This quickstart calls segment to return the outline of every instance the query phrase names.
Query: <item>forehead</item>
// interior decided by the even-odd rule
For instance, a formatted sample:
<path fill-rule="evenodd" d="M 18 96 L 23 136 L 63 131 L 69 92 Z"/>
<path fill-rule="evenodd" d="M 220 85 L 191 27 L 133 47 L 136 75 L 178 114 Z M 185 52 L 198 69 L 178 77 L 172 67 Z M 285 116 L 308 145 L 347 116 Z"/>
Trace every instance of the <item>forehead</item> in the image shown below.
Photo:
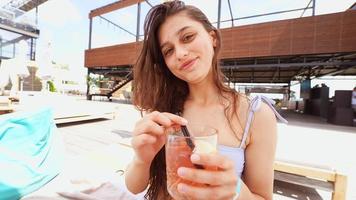
<path fill-rule="evenodd" d="M 171 40 L 179 36 L 178 34 L 181 29 L 185 27 L 189 27 L 189 29 L 200 30 L 205 30 L 202 24 L 199 22 L 190 18 L 186 13 L 182 12 L 181 12 L 167 18 L 163 24 L 160 27 L 158 31 L 158 36 L 160 44 L 162 44 Z"/>

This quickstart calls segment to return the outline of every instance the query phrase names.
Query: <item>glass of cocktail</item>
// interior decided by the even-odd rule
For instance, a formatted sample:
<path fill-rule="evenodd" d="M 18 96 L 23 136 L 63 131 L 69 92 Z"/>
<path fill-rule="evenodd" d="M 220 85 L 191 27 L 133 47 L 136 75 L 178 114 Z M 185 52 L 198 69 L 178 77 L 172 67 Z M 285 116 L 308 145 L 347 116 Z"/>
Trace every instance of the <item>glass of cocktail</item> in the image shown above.
<path fill-rule="evenodd" d="M 178 168 L 181 167 L 194 168 L 202 170 L 217 170 L 216 167 L 196 165 L 191 162 L 190 157 L 193 153 L 212 153 L 216 152 L 217 146 L 217 130 L 211 127 L 203 125 L 193 124 L 188 124 L 187 128 L 190 135 L 184 134 L 181 126 L 173 126 L 167 129 L 166 128 L 167 137 L 167 141 L 165 146 L 167 182 L 167 188 L 169 193 L 173 198 L 178 199 L 187 199 L 185 196 L 177 191 L 177 186 L 179 183 L 183 183 L 191 185 L 198 187 L 206 187 L 206 185 L 185 180 L 179 177 L 177 173 Z"/>

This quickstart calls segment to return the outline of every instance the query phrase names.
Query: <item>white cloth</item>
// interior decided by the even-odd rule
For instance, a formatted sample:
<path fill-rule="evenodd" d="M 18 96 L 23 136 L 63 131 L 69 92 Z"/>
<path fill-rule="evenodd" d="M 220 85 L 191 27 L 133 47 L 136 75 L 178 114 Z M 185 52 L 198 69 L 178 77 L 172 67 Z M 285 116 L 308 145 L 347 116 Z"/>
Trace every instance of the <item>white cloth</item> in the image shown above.
<path fill-rule="evenodd" d="M 70 199 L 83 200 L 138 200 L 143 200 L 144 198 L 144 193 L 139 194 L 135 195 L 128 191 L 128 190 L 124 182 L 124 177 L 114 179 L 105 181 L 100 184 L 88 184 L 87 182 L 88 187 L 84 189 L 78 190 L 67 191 L 57 192 L 62 196 Z"/>

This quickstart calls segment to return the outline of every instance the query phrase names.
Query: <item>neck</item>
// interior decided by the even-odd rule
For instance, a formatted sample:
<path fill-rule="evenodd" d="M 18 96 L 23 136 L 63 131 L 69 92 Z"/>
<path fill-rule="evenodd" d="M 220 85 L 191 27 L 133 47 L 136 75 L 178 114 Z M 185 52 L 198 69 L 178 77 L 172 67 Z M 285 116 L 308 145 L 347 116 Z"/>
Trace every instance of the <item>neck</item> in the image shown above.
<path fill-rule="evenodd" d="M 219 99 L 218 89 L 215 85 L 211 77 L 207 79 L 202 82 L 194 84 L 189 84 L 189 92 L 188 101 L 190 101 L 203 105 L 207 105 L 211 104 L 218 103 Z"/>

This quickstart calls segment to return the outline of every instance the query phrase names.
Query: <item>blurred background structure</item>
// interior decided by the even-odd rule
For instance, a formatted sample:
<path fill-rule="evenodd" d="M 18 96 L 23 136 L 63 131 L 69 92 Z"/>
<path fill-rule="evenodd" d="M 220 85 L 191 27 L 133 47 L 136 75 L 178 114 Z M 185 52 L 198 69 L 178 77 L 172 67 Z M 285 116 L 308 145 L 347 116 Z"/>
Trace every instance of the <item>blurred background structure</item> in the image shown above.
<path fill-rule="evenodd" d="M 34 62 L 36 58 L 36 42 L 40 35 L 40 31 L 38 28 L 38 6 L 46 2 L 48 0 L 2 0 L 0 3 L 0 59 L 2 74 L 0 81 L 3 84 L 1 88 L 7 87 L 7 88 L 11 87 L 12 91 L 25 89 L 29 88 L 34 89 L 38 86 L 35 81 L 35 76 L 36 66 Z M 12 75 L 11 83 L 8 82 L 8 77 L 12 74 L 19 74 L 19 80 Z M 29 71 L 26 73 L 27 67 Z"/>
<path fill-rule="evenodd" d="M 267 94 L 278 94 L 277 100 L 281 108 L 290 109 L 322 117 L 333 123 L 352 126 L 354 122 L 354 116 L 351 106 L 351 100 L 353 85 L 344 87 L 345 92 L 329 91 L 329 87 L 325 84 L 313 87 L 312 80 L 331 77 L 348 77 L 355 79 L 356 71 L 356 12 L 354 4 L 342 12 L 320 15 L 315 14 L 316 0 L 307 1 L 307 5 L 287 10 L 277 10 L 273 12 L 244 16 L 239 13 L 234 12 L 233 1 L 227 1 L 217 0 L 215 10 L 216 14 L 213 23 L 221 31 L 222 39 L 222 47 L 220 55 L 220 65 L 226 77 L 226 83 L 240 92 L 253 95 L 261 93 Z M 153 1 L 137 0 L 128 0 L 126 1 L 118 1 L 93 10 L 89 14 L 89 37 L 88 48 L 85 52 L 85 66 L 88 70 L 88 83 L 87 96 L 89 100 L 94 96 L 104 96 L 110 100 L 119 89 L 123 87 L 132 80 L 131 72 L 142 46 L 142 22 L 148 9 L 154 5 Z M 104 46 L 92 47 L 96 42 L 92 34 L 96 32 L 94 24 L 96 19 L 106 22 L 107 26 L 111 26 L 130 35 L 131 41 L 119 44 L 115 43 Z M 131 20 L 136 22 L 135 31 L 119 24 L 122 21 L 109 20 L 110 14 L 121 12 L 128 9 L 136 13 L 136 18 Z M 281 15 L 290 13 L 298 13 L 293 17 L 276 19 L 259 22 L 246 23 L 245 20 Z M 299 98 L 290 89 L 295 85 L 300 85 Z M 95 74 L 97 78 L 95 91 L 91 90 Z M 342 104 L 339 99 L 348 99 Z M 339 79 L 333 79 L 336 83 Z"/>

